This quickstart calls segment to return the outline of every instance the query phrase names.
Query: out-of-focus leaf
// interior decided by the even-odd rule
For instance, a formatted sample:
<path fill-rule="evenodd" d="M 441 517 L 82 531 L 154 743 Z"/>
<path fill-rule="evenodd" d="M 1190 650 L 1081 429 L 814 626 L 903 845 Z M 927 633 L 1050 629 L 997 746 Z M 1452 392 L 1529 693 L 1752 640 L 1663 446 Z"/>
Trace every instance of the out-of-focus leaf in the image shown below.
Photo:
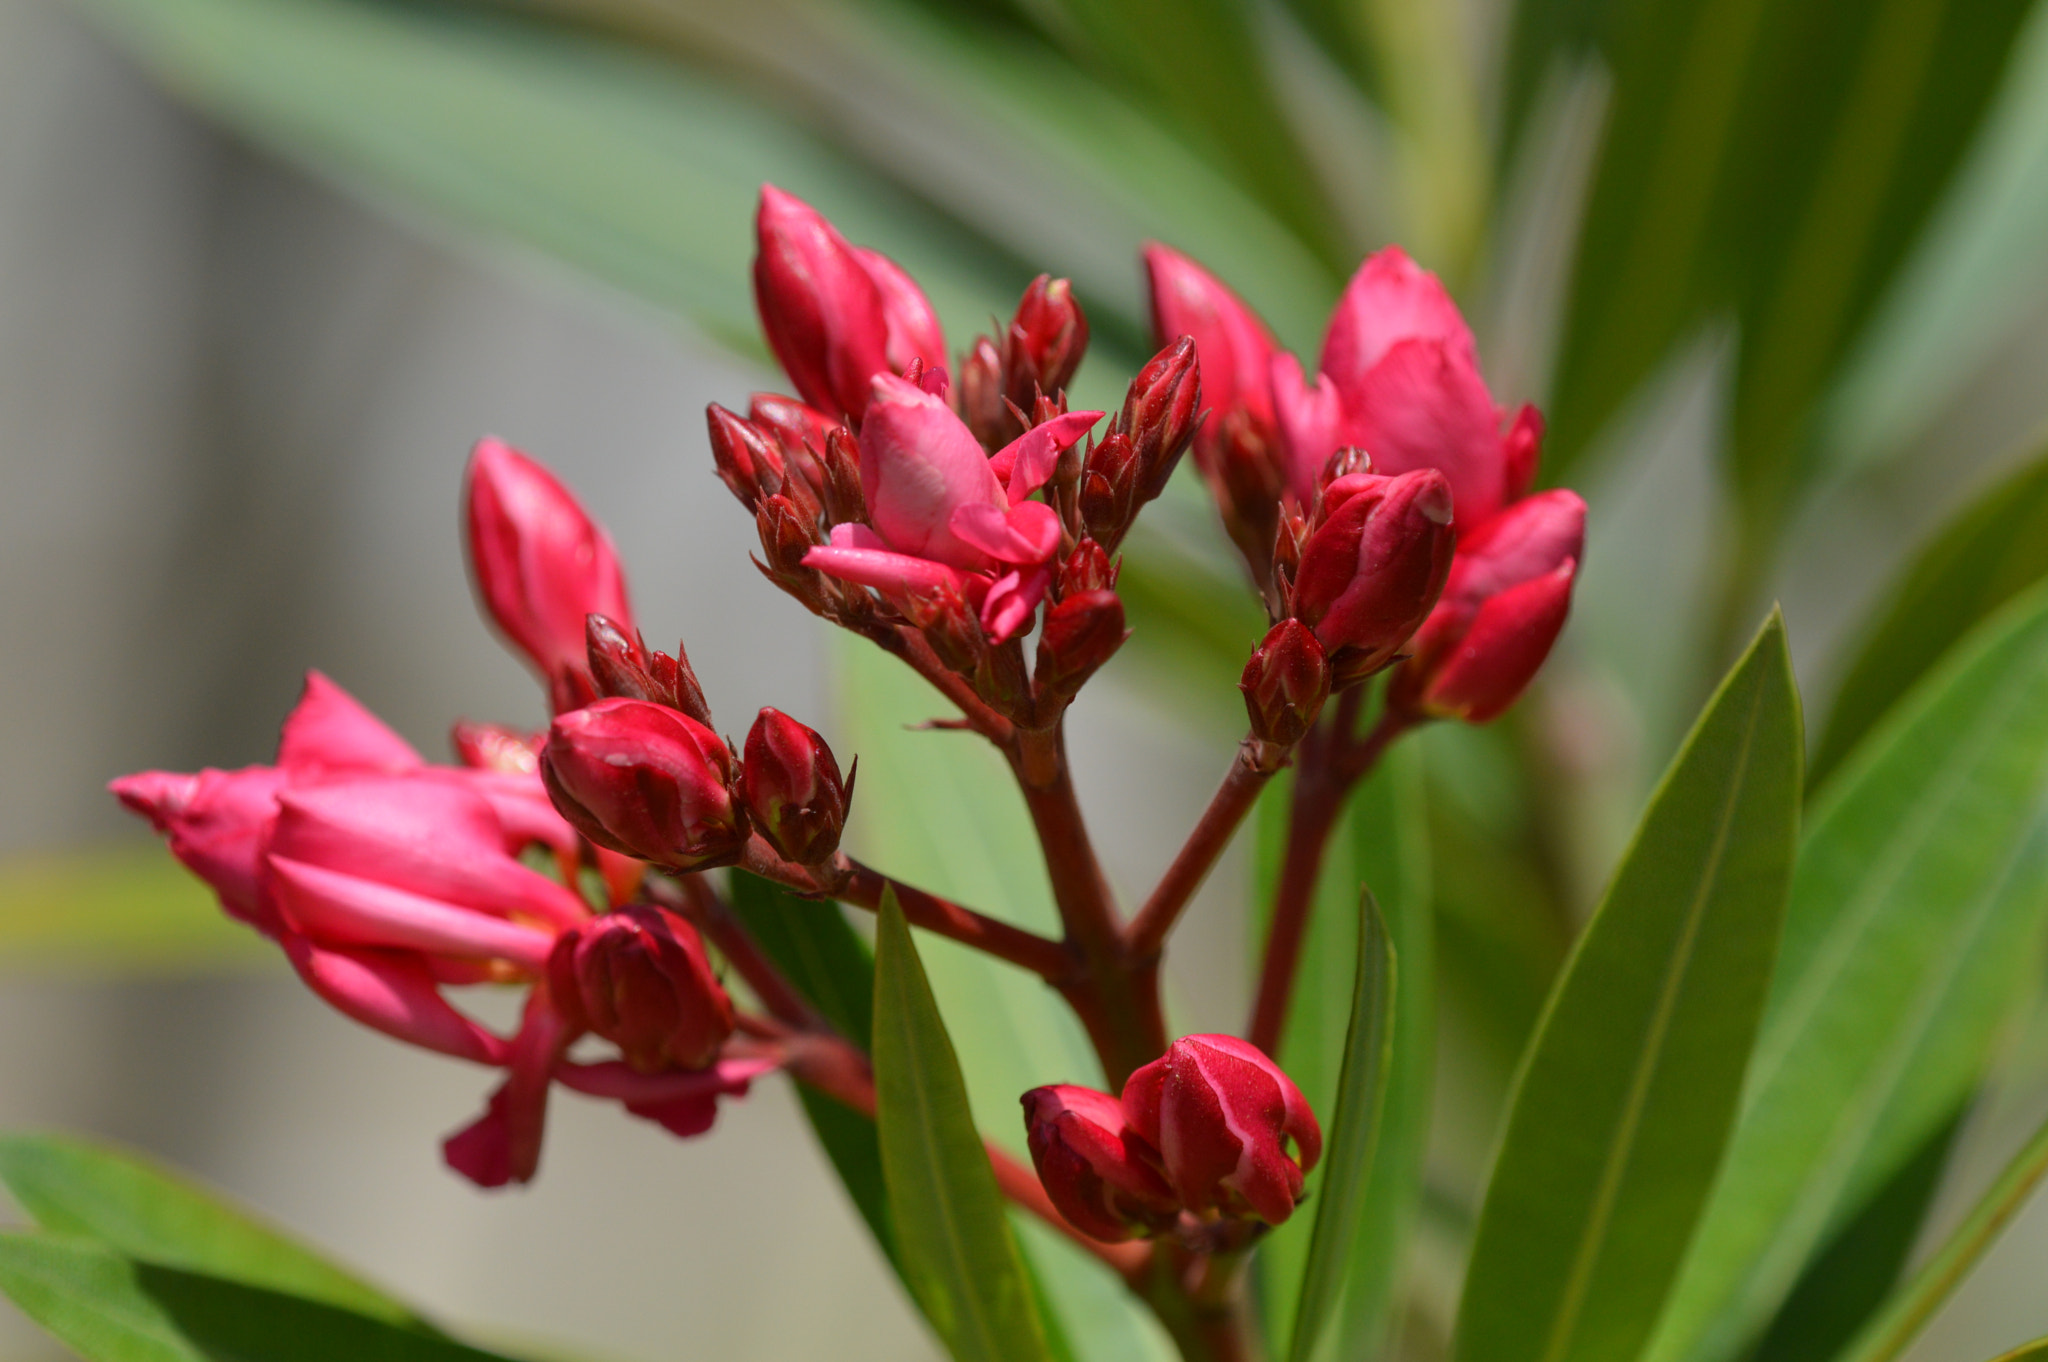
<path fill-rule="evenodd" d="M 1960 1223 L 1897 1291 L 1839 1358 L 1837 1362 L 1891 1362 L 1901 1355 L 2010 1221 L 2016 1216 L 2048 1173 L 2048 1124 L 2043 1124 L 2016 1154 Z"/>
<path fill-rule="evenodd" d="M 1293 1362 L 1307 1362 L 1317 1354 L 1345 1288 L 1359 1240 L 1363 1196 L 1374 1171 L 1376 1148 L 1392 1074 L 1399 984 L 1397 962 L 1384 919 L 1368 890 L 1358 911 L 1354 998 L 1324 1156 L 1325 1168 L 1314 1210 L 1311 1245 L 1303 1272 L 1288 1353 Z"/>
<path fill-rule="evenodd" d="M 1960 1121 L 1959 1115 L 1929 1137 L 1919 1152 L 1835 1236 L 1833 1243 L 1814 1260 L 1780 1309 L 1748 1362 L 1803 1362 L 1836 1356 L 1882 1303 L 1897 1282 L 1922 1227 L 1945 1168 Z"/>
<path fill-rule="evenodd" d="M 1522 6 L 1516 70 L 1542 72 L 1557 34 L 1592 32 L 1613 73 L 1607 135 L 1579 245 L 1566 336 L 1553 398 L 1552 476 L 1565 474 L 1595 434 L 1683 336 L 1716 314 L 1733 312 L 1741 332 L 1731 451 L 1737 487 L 1753 521 L 1770 522 L 1796 487 L 1815 400 L 1895 273 L 1979 124 L 2027 8 L 2026 0 L 1893 0 L 1774 5 L 1761 0 L 1613 0 L 1597 7 L 1569 1 Z"/>
<path fill-rule="evenodd" d="M 1345 1268 L 1340 1308 L 1326 1341 L 1338 1356 L 1370 1356 L 1384 1343 L 1393 1292 L 1420 1197 L 1435 1061 L 1430 852 L 1421 757 L 1413 744 L 1400 744 L 1355 794 L 1326 853 L 1279 1058 L 1322 1119 L 1334 1119 L 1353 1004 L 1359 950 L 1357 896 L 1368 889 L 1382 906 L 1402 978 L 1396 997 L 1388 1087 Z M 1253 1260 L 1264 1325 L 1277 1353 L 1290 1337 L 1318 1218 L 1302 1214 L 1270 1233 Z M 1268 904 L 1284 843 L 1289 789 L 1278 781 L 1259 804 L 1258 883 Z M 1334 1166 L 1327 1162 L 1308 1185 L 1317 1199 Z"/>
<path fill-rule="evenodd" d="M 1797 841 L 1803 747 L 1798 704 L 1781 622 L 1775 613 L 1716 693 L 1651 799 L 1632 843 L 1554 991 L 1523 1067 L 1477 1230 L 1454 1339 L 1458 1362 L 1576 1362 L 1632 1356 L 1649 1335 L 1684 1253 L 1739 1106 L 1743 1075 L 1768 993 Z"/>
<path fill-rule="evenodd" d="M 130 1258 L 98 1242 L 55 1235 L 0 1233 L 0 1287 L 25 1313 L 88 1362 L 508 1362 L 501 1356 L 313 1300 Z"/>
<path fill-rule="evenodd" d="M 2048 573 L 2048 452 L 1971 502 L 1922 548 L 1869 617 L 1834 701 L 1813 761 L 1813 781 L 1816 786 L 1948 649 L 1987 615 Z"/>
<path fill-rule="evenodd" d="M 847 830 L 859 856 L 888 873 L 1031 929 L 1057 934 L 1059 926 L 1026 812 L 1000 757 L 973 734 L 915 729 L 916 724 L 951 713 L 946 701 L 901 663 L 860 640 L 841 639 L 837 657 L 841 708 L 835 750 L 860 756 L 860 808 L 890 810 L 889 819 L 854 817 Z M 1082 1030 L 1064 1003 L 1035 977 L 941 938 L 924 937 L 920 954 L 962 1062 L 976 1124 L 985 1135 L 1021 1154 L 1025 1151 L 1018 1097 L 1032 1087 L 1059 1082 L 1100 1083 L 1100 1068 Z M 1059 1323 L 1084 1362 L 1167 1362 L 1173 1355 L 1170 1340 L 1111 1272 L 1061 1237 L 1013 1217 Z"/>
<path fill-rule="evenodd" d="M 892 1222 L 903 1273 L 926 1317 L 957 1362 L 1043 1362 L 1050 1357 L 1021 1257 L 1004 1216 L 1002 1201 L 970 1111 L 959 1064 L 901 911 L 892 894 L 886 895 L 878 918 L 874 1050 L 878 1129 Z"/>
<path fill-rule="evenodd" d="M 0 969 L 73 973 L 188 972 L 253 969 L 275 960 L 275 952 L 254 933 L 225 917 L 208 889 L 159 846 L 116 845 L 96 850 L 20 857 L 0 867 Z"/>
<path fill-rule="evenodd" d="M 304 1298 L 412 1329 L 425 1327 L 412 1309 L 198 1185 L 134 1155 L 68 1136 L 13 1134 L 0 1136 L 0 1182 L 43 1231 L 95 1240 L 121 1255 Z"/>
<path fill-rule="evenodd" d="M 2037 587 L 1974 630 L 1859 747 L 1819 794 L 1801 855 L 1770 1005 L 1722 1172 L 1649 1357 L 1657 1362 L 1727 1359 L 1748 1345 L 1785 1298 L 1818 1248 L 1952 1116 L 1975 1087 L 1999 1027 L 2025 995 L 2048 904 L 2048 840 L 2041 805 L 2048 783 L 2048 588 Z"/>
<path fill-rule="evenodd" d="M 2040 1359 L 2048 1359 L 2048 1337 L 2023 1346 L 1992 1360 L 1992 1362 L 2040 1362 Z"/>
<path fill-rule="evenodd" d="M 730 878 L 730 906 L 752 939 L 834 1028 L 865 1049 L 872 1043 L 873 965 L 870 952 L 837 905 L 799 899 L 767 880 L 736 870 Z M 895 1265 L 897 1259 L 874 1121 L 806 1085 L 799 1085 L 799 1096 L 816 1137 L 879 1246 Z"/>

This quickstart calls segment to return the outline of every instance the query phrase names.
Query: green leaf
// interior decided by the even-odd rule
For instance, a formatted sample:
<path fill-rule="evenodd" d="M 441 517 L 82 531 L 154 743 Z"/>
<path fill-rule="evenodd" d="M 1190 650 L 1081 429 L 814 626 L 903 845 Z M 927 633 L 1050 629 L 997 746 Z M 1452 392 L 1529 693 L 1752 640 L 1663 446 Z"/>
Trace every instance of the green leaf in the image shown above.
<path fill-rule="evenodd" d="M 1324 1152 L 1325 1169 L 1315 1206 L 1313 1238 L 1303 1273 L 1288 1355 L 1295 1362 L 1306 1362 L 1315 1355 L 1338 1304 L 1358 1242 L 1364 1195 L 1374 1168 L 1377 1143 L 1393 1071 L 1398 992 L 1397 961 L 1384 918 L 1368 890 L 1360 902 L 1353 1005 L 1328 1140 Z"/>
<path fill-rule="evenodd" d="M 1812 408 L 1891 280 L 1975 133 L 2028 8 L 2024 0 L 1829 0 L 1797 6 L 1754 0 L 1615 0 L 1607 6 L 1552 0 L 1523 7 L 1516 70 L 1540 73 L 1553 50 L 1543 43 L 1593 41 L 1613 73 L 1606 137 L 1578 246 L 1569 316 L 1552 407 L 1551 477 L 1565 476 L 1588 442 L 1684 337 L 1708 321 L 1732 313 L 1741 333 L 1731 451 L 1741 502 L 1766 522 L 1780 513 L 1798 482 Z"/>
<path fill-rule="evenodd" d="M 1986 616 L 2048 573 L 2048 450 L 1970 503 L 1922 547 L 1870 616 L 1834 700 L 1813 761 L 1813 781 L 1816 786 L 1948 649 Z"/>
<path fill-rule="evenodd" d="M 1729 1358 L 1748 1345 L 1785 1298 L 1816 1251 L 1952 1117 L 1976 1086 L 2000 1026 L 2027 994 L 2048 901 L 2048 842 L 2041 813 L 2048 782 L 2048 588 L 2037 587 L 1974 630 L 1859 747 L 1820 793 L 1803 845 L 1768 1013 L 1720 1179 L 1649 1357 L 1657 1362 Z"/>
<path fill-rule="evenodd" d="M 2042 1359 L 2048 1359 L 2048 1338 L 2044 1338 L 2016 1349 L 1993 1360 L 1993 1362 L 2038 1362 Z"/>
<path fill-rule="evenodd" d="M 0 867 L 0 970 L 96 974 L 244 971 L 276 963 L 276 952 L 255 933 L 226 917 L 206 887 L 159 845 L 112 845 L 92 850 L 16 857 Z"/>
<path fill-rule="evenodd" d="M 12 1134 L 0 1136 L 0 1181 L 43 1231 L 92 1239 L 125 1256 L 272 1290 L 415 1329 L 427 1327 L 408 1306 L 337 1266 L 209 1190 L 133 1154 L 70 1136 Z"/>
<path fill-rule="evenodd" d="M 1455 1355 L 1461 1362 L 1567 1362 L 1632 1356 L 1648 1337 L 1685 1250 L 1738 1108 L 1742 1078 L 1768 991 L 1797 840 L 1802 744 L 1798 703 L 1780 619 L 1774 614 L 1716 693 L 1659 785 L 1607 892 L 1554 989 L 1522 1070 L 1480 1219 L 1457 1325 Z"/>
<path fill-rule="evenodd" d="M 2015 1155 L 1956 1228 L 1896 1292 L 1847 1349 L 1840 1354 L 1837 1362 L 1895 1362 L 2011 1220 L 2019 1213 L 2048 1172 L 2048 1123 L 2044 1123 Z"/>
<path fill-rule="evenodd" d="M 1392 1296 L 1420 1198 L 1436 1056 L 1431 966 L 1433 939 L 1430 851 L 1421 755 L 1413 743 L 1398 744 L 1354 794 L 1327 852 L 1279 1058 L 1321 1118 L 1335 1119 L 1347 1042 L 1355 1010 L 1356 966 L 1360 951 L 1358 897 L 1368 886 L 1382 909 L 1403 974 L 1395 1002 L 1388 1094 L 1378 1127 L 1337 1314 L 1324 1351 L 1347 1357 L 1377 1354 L 1390 1326 Z M 1319 1213 L 1294 1217 L 1263 1240 L 1253 1261 L 1265 1330 L 1279 1353 L 1290 1339 Z M 1287 787 L 1278 781 L 1259 805 L 1259 878 L 1269 904 L 1285 833 Z M 1313 1199 L 1337 1167 L 1328 1157 L 1309 1183 Z"/>
<path fill-rule="evenodd" d="M 86 1362 L 507 1362 L 500 1356 L 316 1301 L 127 1257 L 102 1244 L 55 1235 L 0 1233 L 0 1291 Z"/>
<path fill-rule="evenodd" d="M 1829 1247 L 1814 1259 L 1746 1362 L 1803 1362 L 1836 1356 L 1878 1308 L 1899 1279 L 1939 1186 L 1961 1119 L 1960 1112 L 1925 1141 L 1921 1150 L 1838 1231 Z"/>
<path fill-rule="evenodd" d="M 928 1320 L 957 1362 L 1044 1362 L 1050 1355 L 1033 1300 L 1033 1290 L 1004 1214 L 1000 1195 L 971 1115 L 959 1064 L 900 908 L 889 893 L 878 915 L 874 1063 L 882 1161 L 902 1271 Z"/>

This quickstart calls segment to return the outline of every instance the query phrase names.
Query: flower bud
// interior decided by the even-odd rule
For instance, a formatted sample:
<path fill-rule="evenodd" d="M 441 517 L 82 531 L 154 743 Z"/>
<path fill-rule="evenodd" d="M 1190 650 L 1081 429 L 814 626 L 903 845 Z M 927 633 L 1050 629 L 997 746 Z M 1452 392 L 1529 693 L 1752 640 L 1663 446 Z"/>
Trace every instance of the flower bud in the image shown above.
<path fill-rule="evenodd" d="M 1110 1095 L 1074 1085 L 1053 1085 L 1033 1089 L 1022 1096 L 1028 1146 L 1040 1181 L 1054 1205 L 1073 1227 L 1099 1241 L 1118 1242 L 1164 1230 L 1176 1220 L 1179 1206 L 1158 1167 L 1159 1155 L 1128 1127 L 1120 1104 Z"/>
<path fill-rule="evenodd" d="M 763 498 L 755 514 L 765 561 L 759 565 L 768 578 L 815 613 L 823 613 L 828 608 L 821 573 L 804 565 L 805 556 L 820 543 L 815 519 L 804 515 L 790 498 L 781 495 Z"/>
<path fill-rule="evenodd" d="M 1316 1119 L 1296 1085 L 1261 1051 L 1240 1039 L 1222 1035 L 1192 1035 L 1173 1042 L 1165 1056 L 1135 1071 L 1123 1087 L 1121 1106 L 1131 1130 L 1160 1152 L 1167 1180 L 1185 1207 L 1198 1213 L 1214 1208 L 1233 1218 L 1249 1215 L 1276 1225 L 1288 1219 L 1301 1195 L 1305 1176 L 1321 1155 L 1321 1134 Z M 1290 1138 L 1297 1153 L 1287 1152 Z"/>
<path fill-rule="evenodd" d="M 556 717 L 541 762 L 542 776 L 557 810 L 586 837 L 601 846 L 675 869 L 698 870 L 737 861 L 748 835 L 745 814 L 733 798 L 734 764 L 728 746 L 704 725 L 664 705 L 612 697 Z"/>
<path fill-rule="evenodd" d="M 1027 287 L 1007 333 L 1004 395 L 1019 407 L 1029 411 L 1039 394 L 1052 398 L 1065 388 L 1085 354 L 1089 338 L 1088 324 L 1068 281 L 1041 274 Z"/>
<path fill-rule="evenodd" d="M 1078 595 L 1086 592 L 1113 589 L 1118 575 L 1117 568 L 1101 545 L 1091 538 L 1082 538 L 1059 567 L 1057 594 L 1060 598 Z"/>
<path fill-rule="evenodd" d="M 644 1074 L 671 1068 L 701 1070 L 713 1063 L 736 1025 L 732 1001 L 717 979 L 696 929 L 683 918 L 654 905 L 633 903 L 560 936 L 550 955 L 547 972 L 551 997 L 558 1012 L 571 1028 L 593 1032 L 617 1045 L 627 1065 Z"/>
<path fill-rule="evenodd" d="M 810 206 L 770 186 L 763 186 L 756 222 L 757 243 L 753 280 L 757 305 L 768 344 L 804 401 L 822 412 L 859 418 L 868 401 L 870 376 L 889 369 L 883 298 L 874 278 L 838 231 Z"/>
<path fill-rule="evenodd" d="M 1395 675 L 1389 702 L 1420 714 L 1483 723 L 1497 716 L 1521 694 L 1546 658 L 1567 617 L 1577 566 L 1583 554 L 1584 503 L 1575 493 L 1560 488 L 1519 501 L 1466 536 L 1457 553 L 1443 597 L 1414 638 L 1414 656 Z"/>
<path fill-rule="evenodd" d="M 1088 534 L 1110 545 L 1118 542 L 1135 517 L 1142 501 L 1145 466 L 1129 435 L 1115 429 L 1087 455 L 1080 485 L 1079 506 Z"/>
<path fill-rule="evenodd" d="M 1041 632 L 1033 680 L 1036 691 L 1042 698 L 1070 699 L 1088 678 L 1118 650 L 1129 634 L 1121 601 L 1112 590 L 1094 590 L 1064 598 L 1047 611 Z"/>
<path fill-rule="evenodd" d="M 988 337 L 979 335 L 961 365 L 959 396 L 961 414 L 979 442 L 991 450 L 1001 448 L 1022 432 L 1006 404 L 1003 386 L 1003 365 L 1000 351 Z"/>
<path fill-rule="evenodd" d="M 827 437 L 824 456 L 821 462 L 823 506 L 828 520 L 833 524 L 864 523 L 868 517 L 861 480 L 858 445 L 852 433 L 843 426 L 834 428 Z"/>
<path fill-rule="evenodd" d="M 1123 408 L 1112 429 L 1129 435 L 1143 472 L 1139 501 L 1149 501 L 1159 495 L 1193 436 L 1198 421 L 1202 396 L 1199 364 L 1194 341 L 1184 334 L 1153 357 L 1132 381 Z"/>
<path fill-rule="evenodd" d="M 974 676 L 988 656 L 989 648 L 976 611 L 957 586 L 941 581 L 923 590 L 906 593 L 899 601 L 904 614 L 920 632 L 944 665 L 962 675 Z"/>
<path fill-rule="evenodd" d="M 584 702 L 594 694 L 585 663 L 584 618 L 598 612 L 631 625 L 624 578 L 609 536 L 546 469 L 501 441 L 486 438 L 475 447 L 466 475 L 466 521 L 473 581 L 483 606 L 508 640 L 529 658 L 548 685 L 557 711 Z"/>
<path fill-rule="evenodd" d="M 769 436 L 753 424 L 716 403 L 707 406 L 707 419 L 717 475 L 749 511 L 756 509 L 761 498 L 783 491 L 785 475 L 784 461 Z"/>
<path fill-rule="evenodd" d="M 1323 649 L 1312 630 L 1299 620 L 1289 619 L 1276 624 L 1250 657 L 1239 684 L 1246 703 L 1253 738 L 1287 748 L 1298 742 L 1313 724 L 1330 689 L 1330 672 Z"/>
<path fill-rule="evenodd" d="M 630 637 L 614 622 L 601 615 L 592 615 L 586 624 L 590 668 L 600 696 L 636 699 L 666 705 L 709 727 L 711 723 L 709 707 L 680 642 L 674 656 L 648 650 L 637 632 Z"/>
<path fill-rule="evenodd" d="M 1313 628 L 1331 662 L 1334 687 L 1369 675 L 1392 661 L 1428 615 L 1443 588 L 1455 546 L 1448 485 L 1440 472 L 1429 468 L 1391 478 L 1361 473 L 1332 484 L 1325 494 L 1326 517 L 1304 544 L 1291 602 L 1293 615 Z"/>
<path fill-rule="evenodd" d="M 816 865 L 828 859 L 837 850 L 851 796 L 831 749 L 815 731 L 773 708 L 762 708 L 744 746 L 741 789 L 752 823 L 778 854 L 796 865 Z"/>

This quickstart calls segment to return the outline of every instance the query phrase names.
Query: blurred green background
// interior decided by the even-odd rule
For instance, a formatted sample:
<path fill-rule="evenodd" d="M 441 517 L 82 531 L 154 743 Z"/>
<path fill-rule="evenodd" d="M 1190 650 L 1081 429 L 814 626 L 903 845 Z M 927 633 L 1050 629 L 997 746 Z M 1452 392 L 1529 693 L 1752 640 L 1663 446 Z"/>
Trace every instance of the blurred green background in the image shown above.
<path fill-rule="evenodd" d="M 1493 730 L 1430 733 L 1414 773 L 1438 943 L 1440 1059 L 1424 1236 L 1406 1277 L 1408 1351 L 1428 1358 L 1455 1301 L 1455 1267 L 1506 1079 L 1555 967 L 1697 703 L 1772 599 L 1784 601 L 1818 778 L 1974 617 L 2048 570 L 2041 477 L 2023 482 L 1954 542 L 1954 631 L 1875 630 L 1901 566 L 1960 506 L 2035 464 L 2048 411 L 2048 7 L 2003 0 L 899 0 L 505 0 L 0 0 L 0 731 L 12 777 L 0 790 L 0 1122 L 90 1128 L 136 1141 L 226 1184 L 445 1315 L 625 1356 L 906 1357 L 931 1349 L 776 1089 L 688 1148 L 565 1101 L 535 1190 L 482 1198 L 441 1175 L 433 1143 L 481 1098 L 474 1073 L 390 1047 L 322 1011 L 123 823 L 98 786 L 122 769 L 261 761 L 305 665 L 325 668 L 430 750 L 456 715 L 535 722 L 539 700 L 468 612 L 454 524 L 456 470 L 473 436 L 498 431 L 560 468 L 621 539 L 650 635 L 684 634 L 727 728 L 769 703 L 811 718 L 864 763 L 854 834 L 885 868 L 1026 920 L 1049 911 L 1011 798 L 957 738 L 902 731 L 930 708 L 887 667 L 821 636 L 744 565 L 752 527 L 710 479 L 699 411 L 769 384 L 747 284 L 752 200 L 763 179 L 797 192 L 921 279 L 960 348 L 1041 269 L 1073 277 L 1097 334 L 1076 398 L 1105 405 L 1148 351 L 1137 247 L 1158 238 L 1204 259 L 1309 356 L 1341 283 L 1364 252 L 1397 240 L 1452 285 L 1472 320 L 1496 397 L 1539 402 L 1551 423 L 1543 475 L 1590 500 L 1589 552 L 1572 625 L 1537 689 Z M 1231 685 L 1260 623 L 1193 479 L 1183 479 L 1141 525 L 1124 579 L 1138 635 L 1076 713 L 1081 789 L 1121 889 L 1142 893 L 1225 764 L 1241 717 Z M 1035 990 L 937 950 L 933 970 L 988 1129 L 1013 1142 L 1015 1092 L 1085 1075 L 1085 1050 Z M 2024 1221 L 1913 1356 L 1970 1362 L 2048 1328 L 2039 1282 L 2048 1216 Z M 1181 1028 L 1233 1026 L 1242 1009 L 1252 868 L 1241 847 L 1193 912 L 1174 972 Z M 2048 1101 L 2043 1028 L 2015 1017 L 1992 1100 L 1971 1115 L 1933 1218 L 1939 1225 Z M 5 1318 L 0 1356 L 50 1356 L 32 1330 Z M 1135 1329 L 1082 1282 L 1068 1304 Z M 1145 1356 L 1156 1339 L 1113 1334 L 1104 1356 Z"/>

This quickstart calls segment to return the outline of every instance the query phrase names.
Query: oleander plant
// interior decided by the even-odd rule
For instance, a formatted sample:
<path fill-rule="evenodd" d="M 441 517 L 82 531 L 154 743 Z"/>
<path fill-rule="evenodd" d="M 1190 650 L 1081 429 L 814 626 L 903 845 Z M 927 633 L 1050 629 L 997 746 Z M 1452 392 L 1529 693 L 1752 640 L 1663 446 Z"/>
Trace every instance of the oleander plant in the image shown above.
<path fill-rule="evenodd" d="M 1796 659 L 1772 591 L 1797 584 L 1831 504 L 1967 390 L 2002 282 L 2048 272 L 2011 144 L 2048 89 L 2047 20 L 2018 3 L 1501 5 L 1490 49 L 1434 4 L 1067 3 L 414 5 L 353 0 L 90 0 L 99 21 L 208 110 L 309 164 L 553 253 L 778 366 L 780 382 L 709 406 L 700 484 L 753 520 L 759 551 L 705 591 L 766 582 L 837 637 L 838 680 L 866 721 L 712 712 L 684 645 L 647 637 L 611 536 L 543 460 L 494 437 L 474 444 L 459 491 L 469 575 L 483 617 L 538 683 L 545 728 L 454 717 L 448 762 L 432 761 L 320 671 L 309 671 L 268 766 L 123 774 L 110 789 L 315 996 L 355 1024 L 472 1067 L 477 1115 L 438 1141 L 449 1174 L 504 1196 L 546 1174 L 546 1116 L 559 1088 L 660 1128 L 677 1160 L 759 1085 L 788 1083 L 854 1214 L 939 1349 L 959 1362 L 1927 1362 L 1930 1325 L 2048 1177 L 2048 1126 L 2034 1122 L 2048 1019 L 2048 455 L 2014 465 L 1882 568 L 1892 581 L 1825 665 Z M 0 1235 L 0 1292 L 89 1362 L 505 1361 L 195 1184 L 128 1153 L 61 1135 L 0 1136 L 0 1177 L 34 1225 Z M 1220 773 L 1170 856 L 1135 893 L 1104 869 L 1124 826 L 1077 787 L 1069 712 L 1114 660 Z M 1227 1030 L 1192 1030 L 1175 945 L 1198 893 L 1235 915 L 1249 1005 Z M 1612 489 L 1677 420 L 1678 391 L 1716 407 L 1711 496 Z M 1705 525 L 1697 590 L 1661 592 L 1662 543 Z M 1041 263 L 1009 317 L 962 345 L 960 323 Z M 931 845 L 1026 889 L 977 902 Z M 890 760 L 907 717 L 925 768 Z M 1826 703 L 1810 737 L 1801 683 Z"/>

